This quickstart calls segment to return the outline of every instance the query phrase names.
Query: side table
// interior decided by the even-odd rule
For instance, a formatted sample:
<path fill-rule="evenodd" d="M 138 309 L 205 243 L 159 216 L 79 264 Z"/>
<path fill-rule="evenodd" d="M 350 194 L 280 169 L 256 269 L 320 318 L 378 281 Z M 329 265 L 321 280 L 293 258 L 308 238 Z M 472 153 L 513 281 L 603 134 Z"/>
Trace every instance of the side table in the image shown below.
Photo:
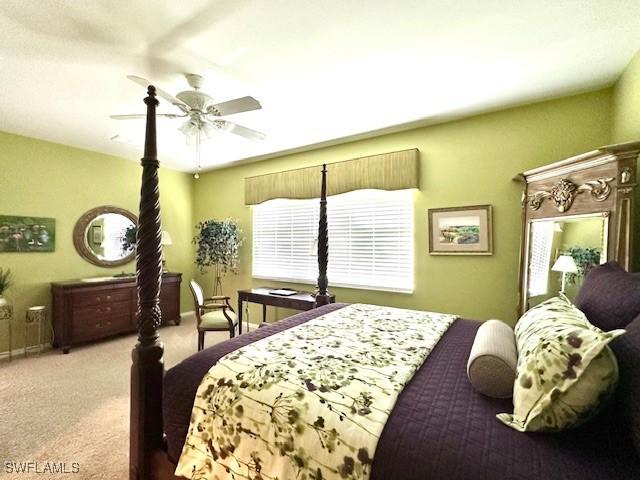
<path fill-rule="evenodd" d="M 24 355 L 26 358 L 29 347 L 27 346 L 28 330 L 30 326 L 38 326 L 38 352 L 42 354 L 43 346 L 43 339 L 44 333 L 43 329 L 48 325 L 47 318 L 47 311 L 45 306 L 34 306 L 27 309 L 25 319 L 25 340 Z"/>

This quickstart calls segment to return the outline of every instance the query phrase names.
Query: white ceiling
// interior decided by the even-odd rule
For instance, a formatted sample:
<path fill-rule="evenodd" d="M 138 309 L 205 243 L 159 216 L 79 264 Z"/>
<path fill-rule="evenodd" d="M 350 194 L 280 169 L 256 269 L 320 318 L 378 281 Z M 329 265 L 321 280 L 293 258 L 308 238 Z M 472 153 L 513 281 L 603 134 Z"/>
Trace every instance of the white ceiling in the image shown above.
<path fill-rule="evenodd" d="M 109 118 L 109 114 L 142 113 L 144 90 L 124 77 L 128 74 L 142 75 L 173 94 L 188 88 L 182 72 L 199 73 L 205 77 L 204 91 L 220 101 L 251 94 L 261 102 L 264 109 L 236 115 L 228 119 L 267 133 L 267 140 L 255 143 L 226 133 L 208 142 L 203 150 L 203 167 L 208 168 L 405 124 L 417 124 L 599 88 L 613 83 L 640 45 L 640 0 L 259 0 L 97 0 L 80 2 L 75 0 L 0 1 L 0 129 L 133 159 L 142 156 L 143 121 L 121 122 Z M 192 172 L 195 154 L 177 131 L 180 120 L 160 120 L 159 156 L 164 165 Z M 162 101 L 160 112 L 177 112 L 176 108 Z M 110 140 L 116 133 L 134 144 Z"/>

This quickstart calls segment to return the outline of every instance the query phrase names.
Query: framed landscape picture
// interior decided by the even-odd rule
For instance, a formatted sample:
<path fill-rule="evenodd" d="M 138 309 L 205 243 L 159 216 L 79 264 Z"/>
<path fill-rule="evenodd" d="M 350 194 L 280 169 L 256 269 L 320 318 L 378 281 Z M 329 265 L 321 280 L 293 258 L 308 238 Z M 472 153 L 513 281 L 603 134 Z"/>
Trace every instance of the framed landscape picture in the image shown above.
<path fill-rule="evenodd" d="M 492 255 L 493 251 L 492 236 L 492 205 L 478 205 L 474 206 L 428 209 L 429 253 L 435 255 Z"/>
<path fill-rule="evenodd" d="M 53 252 L 55 248 L 55 219 L 51 218 L 19 216 L 0 215 L 0 253 L 5 252 Z"/>

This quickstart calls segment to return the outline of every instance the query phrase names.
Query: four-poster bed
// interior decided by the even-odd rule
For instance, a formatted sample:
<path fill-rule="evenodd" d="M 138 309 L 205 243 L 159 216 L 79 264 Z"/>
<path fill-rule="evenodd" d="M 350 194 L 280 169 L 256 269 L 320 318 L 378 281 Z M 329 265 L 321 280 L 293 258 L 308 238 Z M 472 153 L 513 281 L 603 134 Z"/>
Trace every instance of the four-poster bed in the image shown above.
<path fill-rule="evenodd" d="M 149 85 L 145 103 L 147 107 L 144 152 L 141 162 L 142 170 L 140 209 L 138 223 L 136 265 L 138 296 L 138 310 L 136 315 L 138 334 L 138 342 L 132 351 L 131 384 L 130 443 L 130 479 L 175 478 L 173 472 L 175 465 L 168 459 L 163 431 L 162 412 L 164 366 L 164 346 L 159 340 L 158 330 L 161 324 L 159 298 L 162 276 L 161 218 L 160 214 L 157 143 L 156 132 L 156 109 L 158 105 L 155 86 Z M 326 198 L 327 188 L 326 180 L 327 170 L 324 164 L 321 171 L 321 187 L 320 218 L 318 236 L 318 255 L 319 273 L 316 306 L 330 305 L 331 297 L 328 291 L 327 266 L 328 260 L 328 239 Z"/>
<path fill-rule="evenodd" d="M 521 434 L 502 425 L 495 418 L 496 413 L 511 410 L 509 400 L 485 398 L 474 391 L 464 375 L 469 351 L 480 322 L 458 318 L 451 325 L 401 392 L 379 438 L 374 458 L 360 458 L 369 465 L 371 479 L 467 479 L 517 478 L 526 479 L 552 478 L 575 479 L 597 478 L 626 479 L 632 472 L 640 472 L 640 462 L 629 442 L 621 441 L 620 431 L 609 428 L 614 412 L 609 412 L 579 430 L 547 435 Z M 155 119 L 156 100 L 154 87 L 149 86 L 147 99 L 147 121 L 142 179 L 137 251 L 137 273 L 139 308 L 137 316 L 139 337 L 132 355 L 131 390 L 130 479 L 176 479 L 174 472 L 190 426 L 191 411 L 201 379 L 224 357 L 261 340 L 347 308 L 346 304 L 329 304 L 327 273 L 328 247 L 326 197 L 327 168 L 323 165 L 318 244 L 319 277 L 318 282 L 317 309 L 299 314 L 269 326 L 218 344 L 188 358 L 164 374 L 163 347 L 159 340 L 160 311 L 158 301 L 162 270 L 160 241 L 161 237 Z M 352 478 L 348 469 L 343 469 L 344 478 Z"/>

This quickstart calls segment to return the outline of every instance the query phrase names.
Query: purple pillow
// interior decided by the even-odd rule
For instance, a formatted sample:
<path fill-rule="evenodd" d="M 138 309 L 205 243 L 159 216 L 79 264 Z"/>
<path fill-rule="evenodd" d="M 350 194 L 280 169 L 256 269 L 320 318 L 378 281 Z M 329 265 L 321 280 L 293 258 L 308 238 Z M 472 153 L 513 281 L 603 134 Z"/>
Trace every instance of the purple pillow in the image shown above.
<path fill-rule="evenodd" d="M 620 424 L 625 428 L 629 428 L 636 451 L 640 457 L 640 315 L 626 326 L 626 334 L 614 339 L 610 345 L 616 356 L 618 362 L 620 378 L 616 394 L 618 402 L 618 413 L 622 416 Z"/>
<path fill-rule="evenodd" d="M 615 262 L 609 262 L 593 269 L 588 273 L 574 303 L 577 308 L 584 312 L 588 319 L 592 324 L 605 331 L 609 331 L 614 329 L 625 328 L 634 318 L 640 314 L 640 274 L 627 272 Z"/>

